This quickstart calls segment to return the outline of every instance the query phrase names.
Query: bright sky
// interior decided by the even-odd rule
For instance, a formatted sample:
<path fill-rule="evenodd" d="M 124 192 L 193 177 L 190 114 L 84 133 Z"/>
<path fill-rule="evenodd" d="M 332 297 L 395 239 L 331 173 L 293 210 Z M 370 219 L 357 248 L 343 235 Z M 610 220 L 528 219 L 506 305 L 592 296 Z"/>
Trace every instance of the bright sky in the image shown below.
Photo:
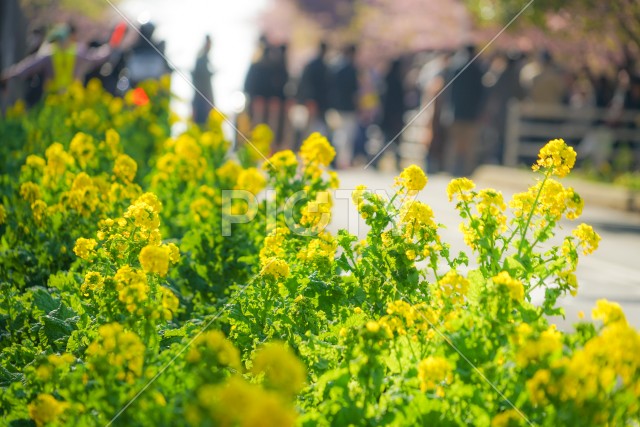
<path fill-rule="evenodd" d="M 170 61 L 189 79 L 197 54 L 203 44 L 205 35 L 210 34 L 213 39 L 213 46 L 210 57 L 214 71 L 214 95 L 217 107 L 225 113 L 231 113 L 242 89 L 245 76 L 259 36 L 257 25 L 257 19 L 269 0 L 235 0 L 231 1 L 217 0 L 123 0 L 119 5 L 120 10 L 134 21 L 140 17 L 150 19 L 156 26 L 155 38 L 166 41 L 167 53 Z M 177 73 L 173 73 L 172 90 L 185 102 L 177 102 L 173 107 L 180 116 L 190 116 L 190 102 L 194 93 L 193 88 Z"/>

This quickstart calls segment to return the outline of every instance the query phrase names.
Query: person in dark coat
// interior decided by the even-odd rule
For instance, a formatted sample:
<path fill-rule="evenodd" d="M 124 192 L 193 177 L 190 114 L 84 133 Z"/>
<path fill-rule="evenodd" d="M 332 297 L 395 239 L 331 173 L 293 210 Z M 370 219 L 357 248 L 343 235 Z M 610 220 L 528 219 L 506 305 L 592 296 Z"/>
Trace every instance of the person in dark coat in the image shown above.
<path fill-rule="evenodd" d="M 451 92 L 451 100 L 453 112 L 453 121 L 450 131 L 450 138 L 447 150 L 447 171 L 456 176 L 469 176 L 477 166 L 478 148 L 480 132 L 480 118 L 484 102 L 484 92 L 482 82 L 483 71 L 478 61 L 474 59 L 476 55 L 475 47 L 470 45 L 466 47 L 467 60 L 452 73 Z"/>
<path fill-rule="evenodd" d="M 271 48 L 266 41 L 261 41 L 261 48 L 256 59 L 250 66 L 245 79 L 244 90 L 248 99 L 249 112 L 253 125 L 266 122 L 268 120 L 266 104 L 273 93 L 271 82 L 272 67 L 270 65 L 270 52 Z"/>
<path fill-rule="evenodd" d="M 210 36 L 206 35 L 203 47 L 198 55 L 192 75 L 192 81 L 195 88 L 196 89 L 192 103 L 193 117 L 194 122 L 198 124 L 202 124 L 206 123 L 214 101 L 213 94 L 212 79 L 213 73 L 210 67 L 209 54 L 212 44 Z"/>
<path fill-rule="evenodd" d="M 317 132 L 326 133 L 326 129 L 325 114 L 327 109 L 328 81 L 328 68 L 326 63 L 327 43 L 321 42 L 318 48 L 318 54 L 310 61 L 305 66 L 302 72 L 297 94 L 297 101 L 301 104 L 305 105 L 309 114 L 309 128 L 310 132 Z"/>
<path fill-rule="evenodd" d="M 396 138 L 394 142 L 388 147 L 395 151 L 396 156 L 397 166 L 400 167 L 400 152 L 399 148 L 401 140 L 401 133 L 404 127 L 405 103 L 405 94 L 403 82 L 401 66 L 402 64 L 400 59 L 395 59 L 391 64 L 384 78 L 384 86 L 382 89 L 382 110 L 381 129 L 384 135 L 385 145 Z M 373 164 L 376 165 L 380 155 Z"/>
<path fill-rule="evenodd" d="M 344 49 L 343 55 L 333 69 L 331 75 L 329 96 L 330 108 L 336 110 L 339 120 L 339 127 L 335 130 L 334 137 L 334 143 L 336 147 L 336 163 L 338 168 L 345 168 L 350 166 L 353 155 L 353 146 L 357 130 L 357 102 L 359 89 L 358 74 L 355 64 L 356 47 L 353 44 Z"/>

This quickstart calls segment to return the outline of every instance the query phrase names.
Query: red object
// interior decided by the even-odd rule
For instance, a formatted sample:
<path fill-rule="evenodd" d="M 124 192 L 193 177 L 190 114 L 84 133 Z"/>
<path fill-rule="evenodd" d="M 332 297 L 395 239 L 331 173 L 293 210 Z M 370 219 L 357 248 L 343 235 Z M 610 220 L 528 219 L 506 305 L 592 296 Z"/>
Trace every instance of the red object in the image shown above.
<path fill-rule="evenodd" d="M 127 28 L 127 24 L 124 22 L 120 22 L 122 23 L 117 24 L 111 36 L 109 43 L 111 47 L 117 47 L 121 44 L 125 34 L 126 34 Z"/>
<path fill-rule="evenodd" d="M 142 106 L 148 104 L 150 100 L 143 88 L 137 88 L 132 90 L 132 101 L 135 105 Z"/>

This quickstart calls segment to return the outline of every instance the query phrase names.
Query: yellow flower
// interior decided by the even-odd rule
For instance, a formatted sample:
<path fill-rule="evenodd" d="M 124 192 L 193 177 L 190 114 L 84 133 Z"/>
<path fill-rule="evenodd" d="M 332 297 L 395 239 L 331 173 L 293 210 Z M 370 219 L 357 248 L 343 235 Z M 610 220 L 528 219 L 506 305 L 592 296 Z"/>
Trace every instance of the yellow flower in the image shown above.
<path fill-rule="evenodd" d="M 131 331 L 125 331 L 121 324 L 116 322 L 103 325 L 98 328 L 98 338 L 87 348 L 86 352 L 88 365 L 91 371 L 95 371 L 99 375 L 103 375 L 106 373 L 116 371 L 116 379 L 132 384 L 134 381 L 142 375 L 144 362 L 145 347 L 138 335 Z"/>
<path fill-rule="evenodd" d="M 289 266 L 286 261 L 273 257 L 265 259 L 262 263 L 262 267 L 261 274 L 267 277 L 271 277 L 276 280 L 285 279 L 289 276 L 290 273 Z"/>
<path fill-rule="evenodd" d="M 509 409 L 496 415 L 491 422 L 491 427 L 517 427 L 522 418 L 517 411 L 513 409 Z"/>
<path fill-rule="evenodd" d="M 467 201 L 471 200 L 471 195 L 466 194 L 475 188 L 475 184 L 470 179 L 462 177 L 463 178 L 457 178 L 450 181 L 447 187 L 447 192 L 450 203 L 456 195 L 460 201 Z"/>
<path fill-rule="evenodd" d="M 229 183 L 234 183 L 236 182 L 241 171 L 242 171 L 242 167 L 236 162 L 232 160 L 227 160 L 217 171 L 218 176 Z"/>
<path fill-rule="evenodd" d="M 469 287 L 469 281 L 454 270 L 450 270 L 439 280 L 438 284 L 445 297 L 449 298 L 454 303 L 462 303 Z"/>
<path fill-rule="evenodd" d="M 418 377 L 420 381 L 420 388 L 422 392 L 440 388 L 442 384 L 450 384 L 453 380 L 453 366 L 448 360 L 442 357 L 430 356 L 418 363 Z"/>
<path fill-rule="evenodd" d="M 34 219 L 34 220 L 38 225 L 42 225 L 45 215 L 47 208 L 47 206 L 45 202 L 41 200 L 36 200 L 31 206 L 32 211 Z"/>
<path fill-rule="evenodd" d="M 538 361 L 542 360 L 548 356 L 561 351 L 563 347 L 562 335 L 553 325 L 541 333 L 537 339 L 529 337 L 524 333 L 518 338 L 521 342 L 516 355 L 516 360 L 519 366 L 527 366 L 533 361 Z"/>
<path fill-rule="evenodd" d="M 336 154 L 335 150 L 331 145 L 327 139 L 318 132 L 314 132 L 304 141 L 300 149 L 300 155 L 305 165 L 311 164 L 312 162 L 316 162 L 321 165 L 329 166 L 333 160 Z"/>
<path fill-rule="evenodd" d="M 97 245 L 97 241 L 93 239 L 79 238 L 77 240 L 73 250 L 76 255 L 77 256 L 82 259 L 87 260 L 94 254 L 94 250 Z"/>
<path fill-rule="evenodd" d="M 273 141 L 274 135 L 271 129 L 266 124 L 259 124 L 252 130 L 250 140 L 251 144 L 248 148 L 249 157 L 254 160 L 260 160 L 265 158 L 269 154 L 271 142 Z"/>
<path fill-rule="evenodd" d="M 173 316 L 177 311 L 179 306 L 179 301 L 178 299 L 171 290 L 165 287 L 160 287 L 162 295 L 162 300 L 163 318 L 166 320 L 172 320 Z"/>
<path fill-rule="evenodd" d="M 178 246 L 173 243 L 169 243 L 167 246 L 169 250 L 169 259 L 172 264 L 177 264 L 180 260 L 180 251 L 178 247 Z"/>
<path fill-rule="evenodd" d="M 190 348 L 186 357 L 186 361 L 193 364 L 199 362 L 204 356 L 208 364 L 212 363 L 221 366 L 227 366 L 237 370 L 241 368 L 240 355 L 239 351 L 235 348 L 231 342 L 227 340 L 222 332 L 214 330 L 215 331 L 207 331 L 199 335 L 195 340 Z"/>
<path fill-rule="evenodd" d="M 624 313 L 620 305 L 616 303 L 609 301 L 605 299 L 601 299 L 596 302 L 596 307 L 592 311 L 592 316 L 594 319 L 603 320 L 604 324 L 608 325 L 619 322 L 626 323 L 626 318 Z"/>
<path fill-rule="evenodd" d="M 158 213 L 162 207 L 156 196 L 151 193 L 145 193 L 127 208 L 123 218 L 129 218 L 133 219 L 136 226 L 147 231 L 153 230 L 158 228 L 160 224 Z"/>
<path fill-rule="evenodd" d="M 145 301 L 149 298 L 149 288 L 146 275 L 141 271 L 133 269 L 129 265 L 125 265 L 118 270 L 114 276 L 119 301 L 125 304 L 127 310 L 131 313 L 137 312 L 141 314 L 141 303 Z"/>
<path fill-rule="evenodd" d="M 33 182 L 24 182 L 20 187 L 20 194 L 22 198 L 31 204 L 38 200 L 42 198 L 39 186 Z"/>
<path fill-rule="evenodd" d="M 423 189 L 427 183 L 427 178 L 424 172 L 421 168 L 416 165 L 411 165 L 403 170 L 399 176 L 395 180 L 395 184 L 396 186 L 405 188 L 410 191 L 419 191 Z"/>
<path fill-rule="evenodd" d="M 380 329 L 380 325 L 378 322 L 374 321 L 368 321 L 365 326 L 366 326 L 367 331 L 374 334 L 378 332 Z"/>
<path fill-rule="evenodd" d="M 367 189 L 367 185 L 359 185 L 355 187 L 357 188 L 352 192 L 352 202 L 357 206 L 359 206 L 362 201 L 362 200 Z"/>
<path fill-rule="evenodd" d="M 197 197 L 190 205 L 190 209 L 196 222 L 201 222 L 206 220 L 211 214 L 213 210 L 214 206 L 208 198 L 204 197 Z"/>
<path fill-rule="evenodd" d="M 434 214 L 431 207 L 419 201 L 410 201 L 403 203 L 400 212 L 400 222 L 406 226 L 406 235 L 409 237 L 413 237 L 415 232 L 425 228 L 436 229 L 437 225 L 434 220 Z"/>
<path fill-rule="evenodd" d="M 522 302 L 524 298 L 524 288 L 522 282 L 511 277 L 508 272 L 504 271 L 495 276 L 492 279 L 494 284 L 506 287 L 508 290 L 511 298 L 517 301 Z"/>
<path fill-rule="evenodd" d="M 477 205 L 477 210 L 480 215 L 488 215 L 493 217 L 502 216 L 502 212 L 507 208 L 501 192 L 489 188 L 478 191 L 478 195 L 479 201 Z"/>
<path fill-rule="evenodd" d="M 273 170 L 277 171 L 290 169 L 294 170 L 298 167 L 298 162 L 295 154 L 290 150 L 284 150 L 276 153 L 269 158 L 269 162 L 265 162 L 263 165 L 263 169 L 268 170 Z"/>
<path fill-rule="evenodd" d="M 542 405 L 546 403 L 546 387 L 549 383 L 551 378 L 551 374 L 549 370 L 545 369 L 542 369 L 537 371 L 531 379 L 526 382 L 526 387 L 529 394 L 529 398 L 534 405 Z"/>
<path fill-rule="evenodd" d="M 169 258 L 170 252 L 168 247 L 147 245 L 141 251 L 139 255 L 139 261 L 144 271 L 148 273 L 156 273 L 163 277 L 167 275 L 169 264 Z"/>
<path fill-rule="evenodd" d="M 83 284 L 81 286 L 81 291 L 83 295 L 88 296 L 89 291 L 96 293 L 96 292 L 100 292 L 103 288 L 104 283 L 104 279 L 100 273 L 96 272 L 90 271 L 85 276 Z"/>
<path fill-rule="evenodd" d="M 329 183 L 329 187 L 333 189 L 337 189 L 340 185 L 339 177 L 338 176 L 337 172 L 333 171 L 329 171 L 328 173 L 330 178 Z"/>
<path fill-rule="evenodd" d="M 78 162 L 81 168 L 86 168 L 90 162 L 94 159 L 96 148 L 94 144 L 93 139 L 91 136 L 81 132 L 78 132 L 72 139 L 69 146 L 69 151 Z"/>
<path fill-rule="evenodd" d="M 120 154 L 116 159 L 113 170 L 114 175 L 119 178 L 126 182 L 131 182 L 135 177 L 137 170 L 137 164 L 132 158 L 125 154 Z"/>
<path fill-rule="evenodd" d="M 579 239 L 580 243 L 579 243 L 583 250 L 583 254 L 587 255 L 592 253 L 598 248 L 601 237 L 594 231 L 592 227 L 584 223 L 579 225 L 576 229 L 572 231 L 572 234 Z"/>
<path fill-rule="evenodd" d="M 307 203 L 301 211 L 302 215 L 300 222 L 301 225 L 314 230 L 323 230 L 329 223 L 331 219 L 331 210 L 333 203 L 332 204 L 331 194 L 327 191 L 321 191 L 316 194 L 316 199 Z"/>
<path fill-rule="evenodd" d="M 576 153 L 574 149 L 566 144 L 564 140 L 560 139 L 555 139 L 550 141 L 540 150 L 538 160 L 532 167 L 535 172 L 541 168 L 548 169 L 553 174 L 561 178 L 569 174 L 569 173 L 575 164 L 576 158 Z"/>
<path fill-rule="evenodd" d="M 263 264 L 268 257 L 283 257 L 285 254 L 283 247 L 283 245 L 290 231 L 287 227 L 277 227 L 269 233 L 264 239 L 263 246 L 260 252 L 260 259 Z"/>
<path fill-rule="evenodd" d="M 259 172 L 257 168 L 251 167 L 252 168 L 245 169 L 240 172 L 238 176 L 237 181 L 235 188 L 237 190 L 244 190 L 249 192 L 255 195 L 259 193 L 264 188 L 266 184 L 266 180 L 263 175 Z"/>
<path fill-rule="evenodd" d="M 46 165 L 46 163 L 45 159 L 39 156 L 35 155 L 31 154 L 33 155 L 29 155 L 26 159 L 25 165 L 33 170 L 42 171 Z"/>
<path fill-rule="evenodd" d="M 53 143 L 45 152 L 45 156 L 47 159 L 46 173 L 51 177 L 56 177 L 62 175 L 66 171 L 67 167 L 74 164 L 74 159 L 72 156 L 65 152 L 63 146 L 59 143 Z"/>
<path fill-rule="evenodd" d="M 111 155 L 115 157 L 121 150 L 120 141 L 120 137 L 118 133 L 113 129 L 108 129 L 105 133 L 105 145 L 109 148 Z"/>
<path fill-rule="evenodd" d="M 162 210 L 162 204 L 158 198 L 154 193 L 148 192 L 143 194 L 137 199 L 135 203 L 145 203 L 151 207 L 155 213 L 160 213 Z"/>
<path fill-rule="evenodd" d="M 35 421 L 36 425 L 39 427 L 57 420 L 70 406 L 69 402 L 58 401 L 55 397 L 50 394 L 39 394 L 34 401 L 28 405 L 28 409 L 30 418 Z"/>
<path fill-rule="evenodd" d="M 306 380 L 306 371 L 304 366 L 290 350 L 283 344 L 279 342 L 272 342 L 265 345 L 258 350 L 253 361 L 252 373 L 255 375 L 264 374 L 264 380 L 266 385 L 288 395 L 294 396 L 304 388 Z"/>

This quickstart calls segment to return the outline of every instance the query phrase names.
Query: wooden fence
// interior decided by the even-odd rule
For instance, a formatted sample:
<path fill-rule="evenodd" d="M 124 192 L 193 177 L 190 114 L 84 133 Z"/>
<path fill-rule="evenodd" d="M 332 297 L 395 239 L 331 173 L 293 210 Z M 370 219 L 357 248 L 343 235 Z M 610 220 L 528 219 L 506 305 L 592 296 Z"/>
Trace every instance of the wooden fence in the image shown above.
<path fill-rule="evenodd" d="M 528 159 L 535 158 L 540 148 L 550 139 L 561 138 L 576 146 L 579 158 L 593 157 L 597 160 L 608 156 L 615 142 L 626 142 L 640 149 L 640 110 L 614 112 L 610 109 L 584 108 L 577 109 L 559 105 L 544 105 L 512 100 L 509 104 L 506 128 L 506 137 L 503 162 L 507 166 L 515 166 L 524 158 Z"/>

